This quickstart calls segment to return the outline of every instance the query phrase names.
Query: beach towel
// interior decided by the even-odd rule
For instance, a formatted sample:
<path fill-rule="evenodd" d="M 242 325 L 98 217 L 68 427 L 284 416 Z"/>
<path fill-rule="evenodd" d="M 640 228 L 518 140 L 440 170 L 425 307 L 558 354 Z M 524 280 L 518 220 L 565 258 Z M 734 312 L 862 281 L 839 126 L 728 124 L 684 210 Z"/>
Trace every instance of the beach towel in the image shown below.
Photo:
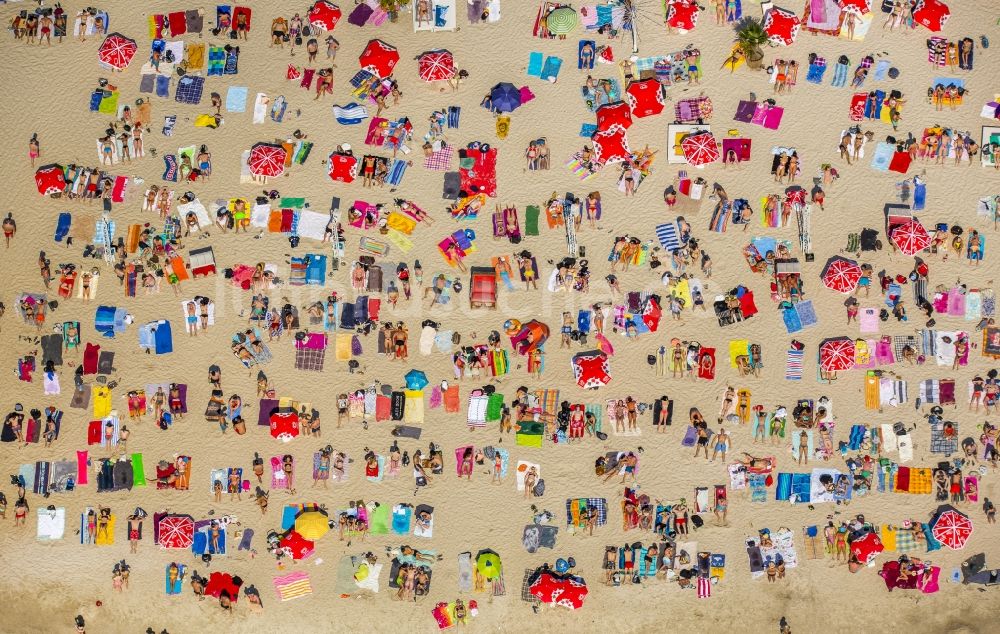
<path fill-rule="evenodd" d="M 811 83 L 818 84 L 822 83 L 823 78 L 827 66 L 825 58 L 817 56 L 810 64 L 808 70 L 806 80 Z"/>
<path fill-rule="evenodd" d="M 526 73 L 530 76 L 541 77 L 544 55 L 540 52 L 530 52 Z M 578 69 L 582 67 L 578 65 Z"/>
<path fill-rule="evenodd" d="M 274 577 L 273 584 L 280 600 L 283 602 L 307 596 L 312 594 L 312 587 L 308 573 L 302 571 L 298 571 L 284 576 Z"/>
<path fill-rule="evenodd" d="M 554 56 L 550 56 L 545 59 L 543 67 L 539 76 L 541 79 L 556 83 L 563 61 L 562 59 Z"/>
<path fill-rule="evenodd" d="M 225 107 L 227 112 L 236 112 L 241 113 L 246 111 L 246 104 L 248 93 L 248 88 L 244 86 L 232 86 L 227 89 Z"/>

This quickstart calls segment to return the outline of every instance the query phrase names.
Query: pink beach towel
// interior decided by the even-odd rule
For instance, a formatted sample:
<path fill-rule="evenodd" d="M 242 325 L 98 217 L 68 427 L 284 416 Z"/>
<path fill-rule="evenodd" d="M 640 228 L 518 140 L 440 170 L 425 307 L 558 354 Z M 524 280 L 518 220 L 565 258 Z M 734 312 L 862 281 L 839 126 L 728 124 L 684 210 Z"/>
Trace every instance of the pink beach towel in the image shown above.
<path fill-rule="evenodd" d="M 949 293 L 936 293 L 933 300 L 932 304 L 935 312 L 940 313 L 947 313 L 949 304 Z"/>
<path fill-rule="evenodd" d="M 443 397 L 442 392 L 440 386 L 436 385 L 432 387 L 429 399 L 428 405 L 429 409 L 435 409 L 440 407 L 443 403 Z"/>
<path fill-rule="evenodd" d="M 528 86 L 522 86 L 520 89 L 521 105 L 527 103 L 535 98 L 535 96 Z"/>
<path fill-rule="evenodd" d="M 783 107 L 772 107 L 766 111 L 762 126 L 768 129 L 775 130 L 779 128 L 783 113 Z"/>
<path fill-rule="evenodd" d="M 85 451 L 77 451 L 78 472 L 76 485 L 84 485 L 88 484 L 88 451 L 84 450 Z"/>
<path fill-rule="evenodd" d="M 879 333 L 879 323 L 878 310 L 874 308 L 865 308 L 860 311 L 859 317 L 860 331 L 862 333 Z"/>
<path fill-rule="evenodd" d="M 892 343 L 890 338 L 886 337 L 877 342 L 875 350 L 876 354 L 876 358 L 879 365 L 892 365 L 895 361 Z"/>
<path fill-rule="evenodd" d="M 948 296 L 948 315 L 953 316 L 964 317 L 965 313 L 965 294 L 958 288 L 952 288 Z"/>

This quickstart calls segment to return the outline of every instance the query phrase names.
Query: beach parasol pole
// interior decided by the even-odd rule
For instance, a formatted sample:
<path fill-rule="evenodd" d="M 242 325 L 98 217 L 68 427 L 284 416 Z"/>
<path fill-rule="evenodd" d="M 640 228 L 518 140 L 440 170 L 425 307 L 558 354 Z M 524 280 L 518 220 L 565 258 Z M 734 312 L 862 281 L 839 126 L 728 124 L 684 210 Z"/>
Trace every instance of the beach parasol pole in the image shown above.
<path fill-rule="evenodd" d="M 632 35 L 632 54 L 638 53 L 639 49 L 638 18 L 638 12 L 635 4 L 635 0 L 624 0 L 625 15 L 624 24 L 629 27 Z"/>

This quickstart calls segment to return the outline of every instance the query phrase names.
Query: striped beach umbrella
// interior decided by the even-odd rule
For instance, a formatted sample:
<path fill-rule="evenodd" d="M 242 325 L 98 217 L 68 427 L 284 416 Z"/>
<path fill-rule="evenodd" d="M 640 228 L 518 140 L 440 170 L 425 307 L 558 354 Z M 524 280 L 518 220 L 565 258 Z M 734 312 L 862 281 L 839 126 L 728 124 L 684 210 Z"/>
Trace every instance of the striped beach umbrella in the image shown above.
<path fill-rule="evenodd" d="M 577 11 L 570 7 L 560 7 L 550 12 L 546 18 L 546 27 L 550 33 L 557 35 L 564 35 L 570 33 L 578 26 L 579 22 Z"/>

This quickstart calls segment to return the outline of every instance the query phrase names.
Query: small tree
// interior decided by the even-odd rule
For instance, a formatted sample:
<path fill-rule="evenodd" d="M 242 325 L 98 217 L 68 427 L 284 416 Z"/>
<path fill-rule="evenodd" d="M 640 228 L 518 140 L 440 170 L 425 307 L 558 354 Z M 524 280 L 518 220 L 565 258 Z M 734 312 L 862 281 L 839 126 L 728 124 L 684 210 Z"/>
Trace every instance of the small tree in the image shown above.
<path fill-rule="evenodd" d="M 380 8 L 384 11 L 389 14 L 391 21 L 395 22 L 398 18 L 399 12 L 410 3 L 410 0 L 379 0 Z"/>
<path fill-rule="evenodd" d="M 760 19 L 748 16 L 741 19 L 735 26 L 736 40 L 746 57 L 748 66 L 759 69 L 763 57 L 762 46 L 769 41 L 769 37 Z"/>

